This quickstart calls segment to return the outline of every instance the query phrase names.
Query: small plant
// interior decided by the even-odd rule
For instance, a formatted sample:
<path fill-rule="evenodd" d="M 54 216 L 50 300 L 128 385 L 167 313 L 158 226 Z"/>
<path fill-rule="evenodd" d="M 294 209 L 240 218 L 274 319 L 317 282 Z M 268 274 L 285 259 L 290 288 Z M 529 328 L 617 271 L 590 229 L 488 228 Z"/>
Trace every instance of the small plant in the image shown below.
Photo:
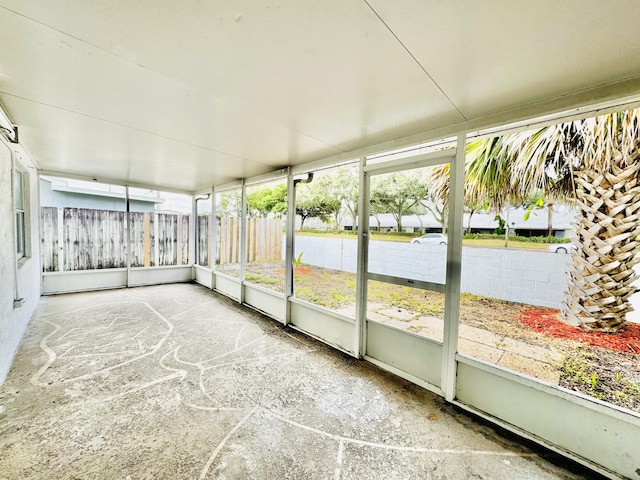
<path fill-rule="evenodd" d="M 294 258 L 293 259 L 294 266 L 295 268 L 299 268 L 302 262 L 302 260 L 303 252 L 300 252 L 298 256 Z"/>
<path fill-rule="evenodd" d="M 505 229 L 506 221 L 498 214 L 494 216 L 494 221 L 498 221 L 498 227 L 496 227 L 495 232 L 496 235 L 502 235 L 505 233 Z"/>
<path fill-rule="evenodd" d="M 591 385 L 592 389 L 595 389 L 597 386 L 597 375 L 594 373 L 592 373 L 591 378 Z"/>

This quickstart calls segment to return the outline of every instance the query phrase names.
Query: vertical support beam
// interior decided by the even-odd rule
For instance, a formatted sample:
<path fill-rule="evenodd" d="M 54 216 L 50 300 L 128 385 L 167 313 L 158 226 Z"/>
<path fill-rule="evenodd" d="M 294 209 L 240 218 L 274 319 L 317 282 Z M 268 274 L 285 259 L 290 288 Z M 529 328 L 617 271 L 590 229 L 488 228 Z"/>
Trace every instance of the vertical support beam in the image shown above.
<path fill-rule="evenodd" d="M 212 189 L 210 198 L 211 206 L 211 221 L 209 222 L 208 243 L 208 265 L 213 271 L 216 267 L 216 262 L 218 254 L 218 222 L 216 212 L 215 194 Z"/>
<path fill-rule="evenodd" d="M 190 229 L 190 237 L 189 248 L 192 249 L 191 252 L 190 257 L 192 265 L 199 265 L 199 254 L 200 256 L 198 240 L 197 239 L 199 235 L 198 219 L 197 200 L 195 194 L 192 198 L 192 211 Z"/>
<path fill-rule="evenodd" d="M 198 230 L 198 202 L 194 194 L 191 198 L 191 222 L 189 225 L 189 257 L 191 260 L 191 265 L 200 265 L 200 250 L 198 240 L 199 233 Z M 195 277 L 195 269 L 194 271 L 194 279 Z"/>
<path fill-rule="evenodd" d="M 458 134 L 456 155 L 454 164 L 450 166 L 450 176 L 447 254 L 444 324 L 442 370 L 442 390 L 447 401 L 454 401 L 456 388 L 456 359 L 459 325 L 462 242 L 463 204 L 466 143 L 466 134 Z"/>
<path fill-rule="evenodd" d="M 153 229 L 154 233 L 153 238 L 154 266 L 160 266 L 160 240 L 159 236 L 160 228 L 160 218 L 158 213 L 154 211 L 151 215 L 152 215 L 153 219 Z M 166 229 L 166 221 L 162 228 Z M 164 250 L 166 256 L 166 248 L 163 248 L 163 252 Z"/>
<path fill-rule="evenodd" d="M 64 224 L 63 226 L 64 218 L 64 207 L 58 207 L 57 210 L 57 227 L 58 249 L 58 272 L 64 272 L 64 255 L 65 251 L 64 246 Z"/>
<path fill-rule="evenodd" d="M 182 242 L 183 238 L 182 225 L 182 216 L 183 215 L 179 214 L 175 217 L 177 218 L 176 235 L 176 265 L 182 265 Z"/>
<path fill-rule="evenodd" d="M 246 273 L 247 251 L 247 200 L 245 178 L 242 179 L 241 196 L 240 239 L 240 295 L 239 303 L 244 303 L 245 297 L 245 279 Z"/>
<path fill-rule="evenodd" d="M 125 188 L 125 218 L 126 240 L 126 250 L 125 248 L 126 256 L 127 280 L 127 287 L 131 287 L 131 236 L 130 213 L 130 204 L 129 189 L 128 184 Z"/>
<path fill-rule="evenodd" d="M 211 290 L 215 289 L 216 285 L 216 279 L 215 270 L 217 265 L 218 247 L 218 236 L 219 234 L 218 221 L 216 213 L 216 192 L 212 187 L 210 196 L 211 218 L 208 227 L 208 235 L 209 241 L 207 246 L 208 250 L 208 266 L 211 270 L 210 274 L 211 276 Z"/>
<path fill-rule="evenodd" d="M 290 166 L 287 172 L 287 205 L 286 228 L 285 263 L 285 314 L 284 325 L 291 323 L 291 305 L 290 300 L 294 295 L 294 283 L 293 268 L 295 225 L 295 189 L 293 175 Z"/>
<path fill-rule="evenodd" d="M 369 208 L 370 176 L 363 170 L 367 160 L 362 156 L 359 166 L 359 186 L 358 209 L 358 236 L 356 282 L 357 280 L 356 293 L 355 341 L 354 349 L 354 353 L 357 358 L 362 358 L 366 353 L 366 326 L 367 304 L 368 278 L 369 221 Z"/>

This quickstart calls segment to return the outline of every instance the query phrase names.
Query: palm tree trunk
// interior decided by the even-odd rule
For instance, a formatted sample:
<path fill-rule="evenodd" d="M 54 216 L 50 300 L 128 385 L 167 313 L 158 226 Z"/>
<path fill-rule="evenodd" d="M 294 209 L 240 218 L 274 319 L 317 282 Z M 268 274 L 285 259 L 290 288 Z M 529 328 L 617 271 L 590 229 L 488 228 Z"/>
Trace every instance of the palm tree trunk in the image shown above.
<path fill-rule="evenodd" d="M 548 200 L 547 203 L 547 222 L 548 230 L 547 234 L 549 237 L 553 236 L 553 213 L 554 201 L 552 200 Z"/>
<path fill-rule="evenodd" d="M 467 234 L 471 234 L 471 219 L 476 209 L 474 208 L 472 208 L 469 215 L 468 220 L 466 232 Z"/>
<path fill-rule="evenodd" d="M 572 256 L 569 286 L 565 296 L 565 307 L 563 314 L 568 322 L 588 330 L 614 333 L 624 326 L 627 314 L 633 310 L 628 299 L 639 290 L 632 284 L 638 277 L 632 267 L 640 261 L 640 167 L 640 151 L 635 151 L 630 159 L 612 159 L 612 166 L 605 171 L 583 169 L 574 173 L 576 201 L 579 217 L 576 233 L 578 243 L 581 247 Z"/>
<path fill-rule="evenodd" d="M 509 221 L 509 208 L 507 208 L 506 211 L 505 231 L 505 238 L 504 247 L 507 248 L 508 246 L 509 233 L 510 228 Z"/>

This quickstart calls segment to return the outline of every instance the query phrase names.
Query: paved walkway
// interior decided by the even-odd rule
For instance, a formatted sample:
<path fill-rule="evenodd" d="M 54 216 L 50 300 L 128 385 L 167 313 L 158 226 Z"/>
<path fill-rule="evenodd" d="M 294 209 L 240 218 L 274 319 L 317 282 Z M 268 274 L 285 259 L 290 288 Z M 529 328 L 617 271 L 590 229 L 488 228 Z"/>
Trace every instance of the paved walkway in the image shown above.
<path fill-rule="evenodd" d="M 429 392 L 365 363 L 356 361 L 196 285 L 167 285 L 120 290 L 44 297 L 29 326 L 6 382 L 0 388 L 0 479 L 308 479 L 579 479 L 590 473 L 572 464 L 562 468 L 556 455 L 536 450 L 463 414 Z"/>

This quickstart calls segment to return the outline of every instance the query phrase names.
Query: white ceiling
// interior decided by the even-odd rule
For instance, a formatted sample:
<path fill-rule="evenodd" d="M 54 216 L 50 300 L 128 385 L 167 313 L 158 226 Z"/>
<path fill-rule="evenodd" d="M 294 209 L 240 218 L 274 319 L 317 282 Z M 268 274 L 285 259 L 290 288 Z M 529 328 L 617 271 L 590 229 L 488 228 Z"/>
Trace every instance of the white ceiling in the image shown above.
<path fill-rule="evenodd" d="M 411 0 L 136 0 L 85 1 L 0 0 L 0 101 L 19 128 L 22 142 L 43 170 L 188 191 L 195 191 L 234 180 L 449 126 L 482 125 L 485 118 L 519 119 L 533 105 L 542 105 L 540 112 L 623 95 L 640 94 L 640 2 L 633 0 L 520 0 L 465 1 Z"/>

